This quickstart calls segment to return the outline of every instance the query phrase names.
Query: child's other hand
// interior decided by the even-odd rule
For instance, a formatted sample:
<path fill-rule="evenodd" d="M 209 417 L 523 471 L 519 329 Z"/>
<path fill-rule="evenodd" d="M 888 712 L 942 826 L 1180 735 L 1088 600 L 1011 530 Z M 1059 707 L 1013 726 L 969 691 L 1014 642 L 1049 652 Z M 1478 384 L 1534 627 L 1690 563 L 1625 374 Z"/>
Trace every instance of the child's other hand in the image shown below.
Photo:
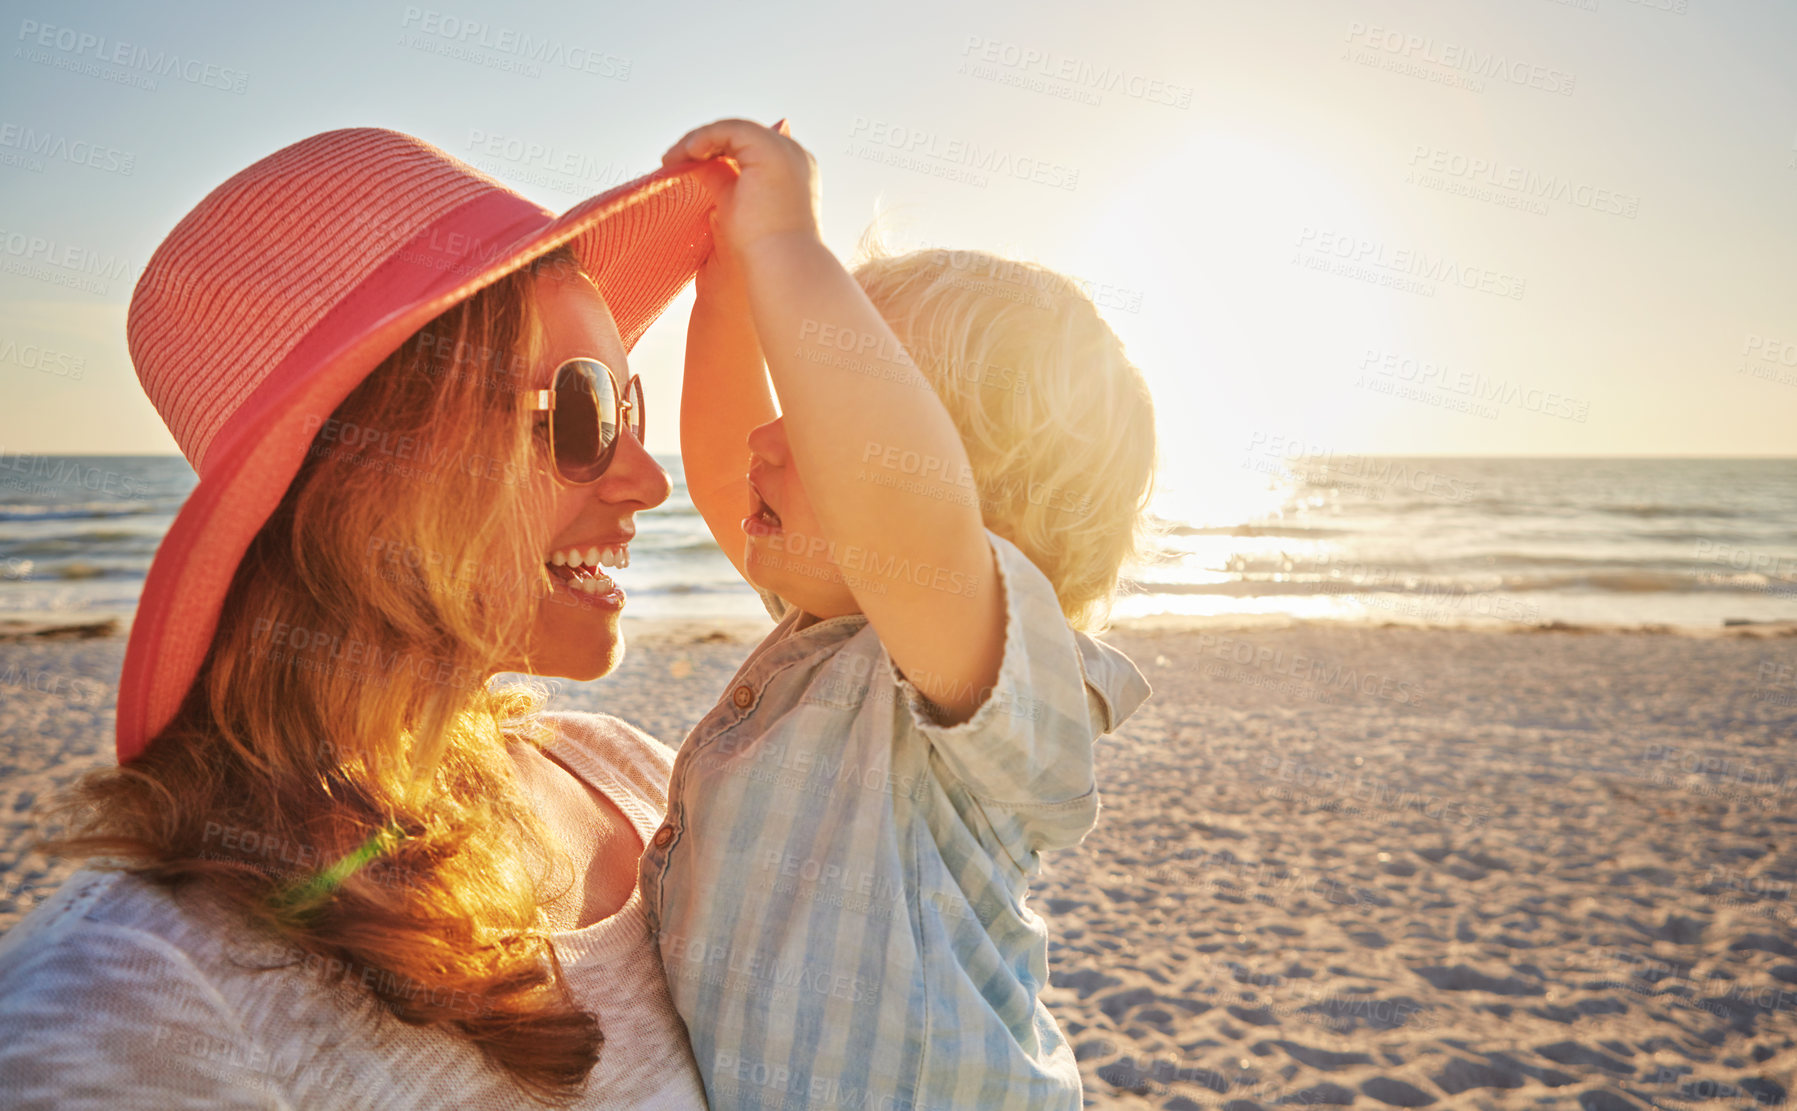
<path fill-rule="evenodd" d="M 718 202 L 718 232 L 737 252 L 768 236 L 795 233 L 820 239 L 816 164 L 807 150 L 784 133 L 744 119 L 721 120 L 690 131 L 662 156 L 663 166 L 721 156 L 735 161 L 740 172 L 735 184 L 728 186 Z"/>

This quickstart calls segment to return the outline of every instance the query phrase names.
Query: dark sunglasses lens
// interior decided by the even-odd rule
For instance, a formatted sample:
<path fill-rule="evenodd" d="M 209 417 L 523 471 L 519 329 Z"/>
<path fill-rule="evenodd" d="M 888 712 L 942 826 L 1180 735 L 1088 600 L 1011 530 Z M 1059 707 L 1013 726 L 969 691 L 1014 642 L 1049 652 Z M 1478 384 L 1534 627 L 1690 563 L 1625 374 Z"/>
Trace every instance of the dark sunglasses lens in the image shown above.
<path fill-rule="evenodd" d="M 575 360 L 561 367 L 555 378 L 556 401 L 553 415 L 556 464 L 562 475 L 572 482 L 586 482 L 597 478 L 609 463 L 617 433 L 616 422 L 617 404 L 611 376 L 603 365 L 591 360 Z"/>

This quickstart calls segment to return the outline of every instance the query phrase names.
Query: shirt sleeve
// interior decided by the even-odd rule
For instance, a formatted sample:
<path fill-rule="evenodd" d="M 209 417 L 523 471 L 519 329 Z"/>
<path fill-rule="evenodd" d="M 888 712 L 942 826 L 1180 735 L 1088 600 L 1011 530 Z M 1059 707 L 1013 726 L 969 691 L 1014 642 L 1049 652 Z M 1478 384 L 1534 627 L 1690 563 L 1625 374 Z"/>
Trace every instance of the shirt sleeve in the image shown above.
<path fill-rule="evenodd" d="M 1130 717 L 1153 692 L 1150 684 L 1126 654 L 1113 646 L 1095 639 L 1085 633 L 1076 631 L 1074 635 L 1080 651 L 1086 685 L 1091 696 L 1091 713 L 1097 732 L 1110 733 Z"/>
<path fill-rule="evenodd" d="M 1028 873 L 1038 852 L 1076 845 L 1095 824 L 1099 804 L 1093 773 L 1093 741 L 1099 730 L 1091 718 L 1079 647 L 1048 580 L 1014 545 L 988 530 L 1004 600 L 1005 626 L 1003 657 L 996 681 L 968 720 L 948 727 L 938 723 L 928 700 L 894 666 L 893 671 L 913 726 L 927 741 L 947 772 L 979 805 L 1004 849 Z"/>
<path fill-rule="evenodd" d="M 158 937 L 117 925 L 89 922 L 54 944 L 15 953 L 0 981 L 0 1106 L 22 1109 L 91 1109 L 232 1108 L 287 1109 L 291 1106 L 280 1094 L 280 1077 L 302 1063 L 277 1060 L 251 1043 L 225 1002 L 178 948 Z"/>

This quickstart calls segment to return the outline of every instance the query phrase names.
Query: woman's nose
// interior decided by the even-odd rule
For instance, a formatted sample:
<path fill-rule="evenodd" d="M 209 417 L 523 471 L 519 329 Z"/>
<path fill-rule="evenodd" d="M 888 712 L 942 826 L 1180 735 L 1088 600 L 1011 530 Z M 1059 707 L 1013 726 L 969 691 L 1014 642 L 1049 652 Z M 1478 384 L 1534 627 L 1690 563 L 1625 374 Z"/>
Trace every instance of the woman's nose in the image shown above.
<path fill-rule="evenodd" d="M 600 480 L 593 487 L 595 496 L 608 503 L 634 502 L 645 508 L 657 506 L 667 499 L 671 491 L 671 482 L 668 474 L 628 430 L 622 430 L 612 459 Z"/>
<path fill-rule="evenodd" d="M 783 416 L 758 426 L 751 431 L 747 439 L 751 454 L 766 460 L 771 466 L 780 466 L 786 463 L 789 453 L 788 443 L 784 430 Z"/>

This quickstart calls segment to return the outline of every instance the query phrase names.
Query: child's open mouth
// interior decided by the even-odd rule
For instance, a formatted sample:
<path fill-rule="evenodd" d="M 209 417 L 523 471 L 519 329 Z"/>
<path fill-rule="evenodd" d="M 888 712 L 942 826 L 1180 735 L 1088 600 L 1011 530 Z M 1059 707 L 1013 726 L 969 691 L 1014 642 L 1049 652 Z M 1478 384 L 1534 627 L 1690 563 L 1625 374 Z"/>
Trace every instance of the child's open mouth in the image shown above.
<path fill-rule="evenodd" d="M 778 534 L 782 528 L 781 518 L 766 501 L 751 481 L 749 485 L 751 497 L 750 513 L 742 522 L 745 532 L 752 536 Z"/>

